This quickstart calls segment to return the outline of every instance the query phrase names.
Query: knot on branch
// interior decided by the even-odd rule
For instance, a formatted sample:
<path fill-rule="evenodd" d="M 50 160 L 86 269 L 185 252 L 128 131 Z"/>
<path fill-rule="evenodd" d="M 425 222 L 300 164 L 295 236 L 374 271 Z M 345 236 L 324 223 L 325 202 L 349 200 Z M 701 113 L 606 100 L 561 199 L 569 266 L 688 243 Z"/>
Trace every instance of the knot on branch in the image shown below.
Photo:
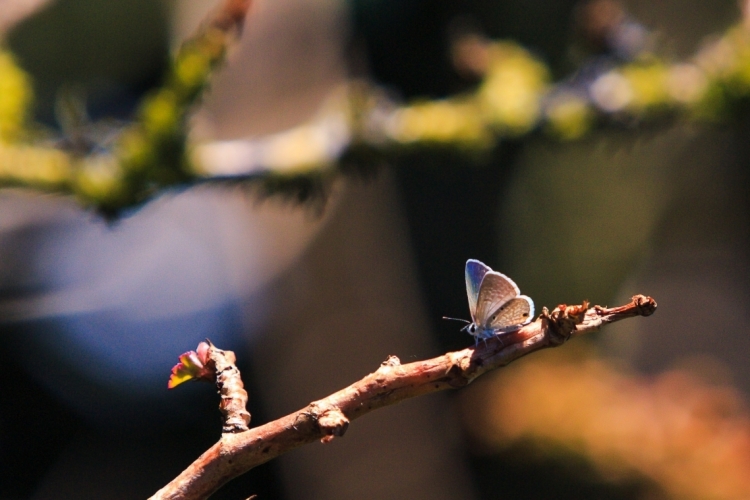
<path fill-rule="evenodd" d="M 208 367 L 214 369 L 216 376 L 216 385 L 219 391 L 221 399 L 219 408 L 224 418 L 223 433 L 236 433 L 243 432 L 248 430 L 251 417 L 250 413 L 246 410 L 248 395 L 244 388 L 240 373 L 235 364 L 237 359 L 232 351 L 226 351 L 216 348 L 207 338 L 208 348 Z"/>
<path fill-rule="evenodd" d="M 575 331 L 577 326 L 583 322 L 589 305 L 588 301 L 584 301 L 581 305 L 568 306 L 564 304 L 560 304 L 550 313 L 545 306 L 541 315 L 549 327 L 550 334 L 550 340 L 553 345 L 560 345 L 569 339 Z"/>
<path fill-rule="evenodd" d="M 399 358 L 393 355 L 389 355 L 389 357 L 384 361 L 381 364 L 378 368 L 372 375 L 374 379 L 377 384 L 381 384 L 389 377 L 393 370 L 401 367 L 402 366 Z"/>
<path fill-rule="evenodd" d="M 456 353 L 457 355 L 452 361 L 442 380 L 447 383 L 450 388 L 460 388 L 469 384 L 473 378 L 473 373 L 484 364 L 483 358 L 479 355 L 467 357 L 462 353 Z"/>
<path fill-rule="evenodd" d="M 401 364 L 400 360 L 397 356 L 391 355 L 389 355 L 389 356 L 386 360 L 381 363 L 381 367 L 393 367 L 400 366 Z"/>
<path fill-rule="evenodd" d="M 331 441 L 336 437 L 342 437 L 348 429 L 350 421 L 338 407 L 334 407 L 320 408 L 318 404 L 312 402 L 311 407 L 311 415 L 321 431 L 325 435 L 320 441 L 325 444 Z"/>

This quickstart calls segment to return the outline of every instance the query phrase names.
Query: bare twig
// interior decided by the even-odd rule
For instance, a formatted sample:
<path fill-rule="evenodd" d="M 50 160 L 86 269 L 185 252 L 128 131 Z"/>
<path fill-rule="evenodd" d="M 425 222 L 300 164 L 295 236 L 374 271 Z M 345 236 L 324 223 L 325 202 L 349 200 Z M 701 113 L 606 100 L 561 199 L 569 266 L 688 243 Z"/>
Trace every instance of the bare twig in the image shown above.
<path fill-rule="evenodd" d="M 611 309 L 597 306 L 589 308 L 587 304 L 572 306 L 560 305 L 550 313 L 545 308 L 538 319 L 515 332 L 503 335 L 502 340 L 496 339 L 460 351 L 447 353 L 432 359 L 402 365 L 397 357 L 391 356 L 374 372 L 351 385 L 294 413 L 245 432 L 223 434 L 220 440 L 170 483 L 155 494 L 152 499 L 193 500 L 206 498 L 225 483 L 255 467 L 302 445 L 318 440 L 326 442 L 343 435 L 351 421 L 376 409 L 395 404 L 409 398 L 444 390 L 465 386 L 484 373 L 508 364 L 514 360 L 539 349 L 559 346 L 572 337 L 595 331 L 607 324 L 633 316 L 648 316 L 656 310 L 656 303 L 652 298 L 637 294 L 629 304 Z"/>
<path fill-rule="evenodd" d="M 247 431 L 251 417 L 250 413 L 246 410 L 248 396 L 241 379 L 240 373 L 236 365 L 236 358 L 234 352 L 219 349 L 207 340 L 209 347 L 208 351 L 209 363 L 209 368 L 215 371 L 216 383 L 221 398 L 220 409 L 224 418 L 223 433 L 237 433 Z"/>

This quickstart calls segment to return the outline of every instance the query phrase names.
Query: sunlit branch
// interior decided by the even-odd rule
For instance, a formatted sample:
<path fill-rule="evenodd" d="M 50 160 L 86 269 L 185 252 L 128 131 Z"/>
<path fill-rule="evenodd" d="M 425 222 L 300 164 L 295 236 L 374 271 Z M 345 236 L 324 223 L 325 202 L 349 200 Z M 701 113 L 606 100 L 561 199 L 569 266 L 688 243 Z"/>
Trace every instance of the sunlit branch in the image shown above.
<path fill-rule="evenodd" d="M 631 317 L 652 315 L 656 308 L 656 302 L 650 297 L 636 295 L 629 304 L 614 308 L 590 307 L 586 304 L 571 306 L 561 305 L 550 312 L 545 308 L 538 319 L 517 331 L 461 351 L 452 352 L 424 361 L 402 364 L 397 357 L 391 356 L 374 372 L 349 386 L 298 411 L 264 425 L 239 433 L 223 433 L 222 438 L 176 478 L 150 498 L 161 500 L 194 500 L 206 498 L 225 483 L 255 467 L 305 444 L 320 440 L 325 443 L 345 433 L 351 421 L 377 409 L 396 404 L 407 399 L 448 389 L 464 387 L 484 373 L 506 365 L 523 356 L 540 349 L 559 346 L 571 338 L 598 330 L 604 325 Z"/>

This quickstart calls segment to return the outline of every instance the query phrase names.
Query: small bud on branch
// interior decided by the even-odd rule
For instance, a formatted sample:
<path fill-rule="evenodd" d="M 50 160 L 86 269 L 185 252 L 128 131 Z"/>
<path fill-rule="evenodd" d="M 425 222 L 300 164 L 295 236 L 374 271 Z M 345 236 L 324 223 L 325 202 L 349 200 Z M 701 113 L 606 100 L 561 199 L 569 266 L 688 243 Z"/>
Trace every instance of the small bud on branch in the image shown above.
<path fill-rule="evenodd" d="M 235 364 L 237 359 L 232 351 L 225 351 L 217 348 L 207 339 L 199 344 L 196 351 L 190 351 L 180 356 L 180 362 L 173 369 L 167 387 L 171 389 L 184 382 L 194 380 L 215 381 L 221 398 L 219 408 L 224 418 L 223 433 L 232 433 L 243 432 L 247 430 L 251 417 L 246 408 L 248 397 L 241 379 L 240 373 Z"/>
<path fill-rule="evenodd" d="M 208 355 L 209 344 L 205 342 L 201 342 L 196 351 L 189 351 L 179 356 L 180 362 L 172 368 L 171 374 L 168 383 L 168 388 L 172 389 L 185 382 L 192 380 L 196 380 L 213 381 L 215 377 L 215 371 L 207 366 L 209 360 Z"/>

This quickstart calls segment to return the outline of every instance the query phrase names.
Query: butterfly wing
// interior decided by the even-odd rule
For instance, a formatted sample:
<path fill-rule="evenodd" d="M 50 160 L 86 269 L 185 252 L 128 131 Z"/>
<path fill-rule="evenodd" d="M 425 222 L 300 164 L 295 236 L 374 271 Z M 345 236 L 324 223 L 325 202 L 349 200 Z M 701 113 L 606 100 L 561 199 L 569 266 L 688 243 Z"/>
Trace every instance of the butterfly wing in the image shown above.
<path fill-rule="evenodd" d="M 486 274 L 493 271 L 487 266 L 478 260 L 470 259 L 466 261 L 465 271 L 465 275 L 467 294 L 472 321 L 476 319 L 477 300 L 482 282 Z"/>
<path fill-rule="evenodd" d="M 479 325 L 486 328 L 490 326 L 491 317 L 503 306 L 513 299 L 519 296 L 520 291 L 514 282 L 506 276 L 500 273 L 491 270 L 485 274 L 481 283 L 476 304 L 476 312 L 474 316 L 475 322 Z"/>
<path fill-rule="evenodd" d="M 515 329 L 530 322 L 534 314 L 534 305 L 532 299 L 525 295 L 521 295 L 513 298 L 498 308 L 488 319 L 489 327 L 499 333 Z"/>

